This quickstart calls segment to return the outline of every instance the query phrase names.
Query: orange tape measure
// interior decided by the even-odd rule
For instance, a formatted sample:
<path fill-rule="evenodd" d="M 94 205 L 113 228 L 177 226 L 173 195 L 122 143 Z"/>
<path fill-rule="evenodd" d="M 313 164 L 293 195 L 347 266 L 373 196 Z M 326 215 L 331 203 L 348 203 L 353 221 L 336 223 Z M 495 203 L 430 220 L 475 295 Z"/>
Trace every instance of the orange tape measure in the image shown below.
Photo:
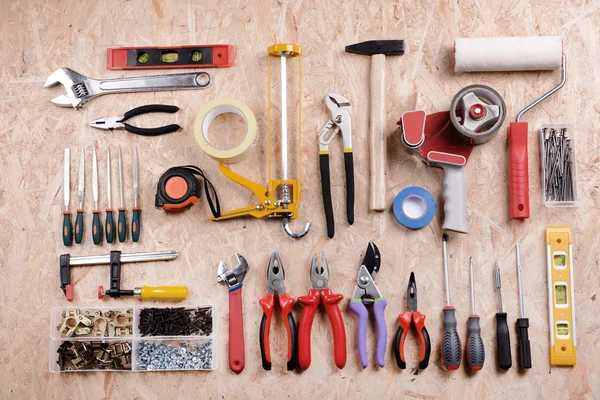
<path fill-rule="evenodd" d="M 206 195 L 207 201 L 215 218 L 220 217 L 220 206 L 217 193 L 214 187 L 200 168 L 192 165 L 172 167 L 162 174 L 158 182 L 155 200 L 155 206 L 166 211 L 180 211 L 191 208 L 192 205 L 196 203 L 201 196 L 202 182 L 196 177 L 199 177 L 204 180 L 204 191 Z"/>

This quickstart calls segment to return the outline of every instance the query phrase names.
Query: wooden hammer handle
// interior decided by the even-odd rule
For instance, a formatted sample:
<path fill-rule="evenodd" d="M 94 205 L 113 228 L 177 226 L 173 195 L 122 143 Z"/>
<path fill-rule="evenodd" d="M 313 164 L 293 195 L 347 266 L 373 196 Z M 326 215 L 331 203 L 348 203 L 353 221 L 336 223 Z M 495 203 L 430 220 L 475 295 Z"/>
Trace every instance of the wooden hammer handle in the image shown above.
<path fill-rule="evenodd" d="M 370 125 L 369 129 L 370 145 L 370 168 L 371 176 L 370 210 L 382 211 L 387 208 L 386 199 L 385 171 L 386 157 L 385 118 L 385 62 L 386 56 L 383 54 L 375 54 L 371 56 L 370 87 L 371 94 L 370 105 Z"/>

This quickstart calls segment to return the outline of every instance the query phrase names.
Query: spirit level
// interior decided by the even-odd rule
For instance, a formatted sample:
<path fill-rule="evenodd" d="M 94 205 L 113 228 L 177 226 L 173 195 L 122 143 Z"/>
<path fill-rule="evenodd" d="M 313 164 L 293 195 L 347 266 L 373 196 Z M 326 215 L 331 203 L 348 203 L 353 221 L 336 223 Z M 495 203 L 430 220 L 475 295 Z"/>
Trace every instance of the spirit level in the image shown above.
<path fill-rule="evenodd" d="M 550 353 L 551 365 L 576 365 L 576 337 L 575 314 L 573 280 L 573 270 L 572 243 L 569 227 L 549 226 L 546 230 L 548 285 L 549 307 Z"/>
<path fill-rule="evenodd" d="M 217 45 L 203 45 L 134 47 L 107 48 L 107 69 L 112 70 L 141 69 L 159 69 L 209 67 L 232 67 L 234 64 L 234 46 L 227 44 L 221 44 Z"/>

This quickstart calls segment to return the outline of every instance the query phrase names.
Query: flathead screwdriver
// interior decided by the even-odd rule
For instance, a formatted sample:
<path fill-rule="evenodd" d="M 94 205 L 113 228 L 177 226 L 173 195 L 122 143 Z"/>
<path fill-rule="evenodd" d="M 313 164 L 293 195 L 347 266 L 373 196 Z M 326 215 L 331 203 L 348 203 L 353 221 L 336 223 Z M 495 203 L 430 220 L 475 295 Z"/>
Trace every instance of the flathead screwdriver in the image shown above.
<path fill-rule="evenodd" d="M 119 145 L 118 150 L 118 160 L 119 192 L 119 198 L 120 200 L 118 210 L 118 219 L 117 223 L 118 237 L 120 242 L 125 242 L 126 238 L 127 227 L 126 220 L 126 209 L 124 203 L 123 171 L 122 156 L 121 149 Z"/>
<path fill-rule="evenodd" d="M 528 369 L 532 367 L 531 361 L 530 344 L 528 334 L 529 320 L 525 316 L 522 281 L 522 275 L 520 253 L 520 245 L 517 241 L 516 245 L 517 265 L 520 305 L 520 318 L 518 318 L 516 323 L 518 334 L 518 355 L 519 367 L 522 369 Z"/>
<path fill-rule="evenodd" d="M 442 358 L 444 364 L 448 370 L 457 370 L 460 366 L 462 349 L 459 335 L 456 328 L 457 324 L 455 312 L 455 308 L 451 304 L 449 282 L 447 246 L 447 235 L 443 233 L 443 244 L 442 242 L 446 293 L 446 305 L 443 309 L 444 319 L 444 326 L 443 339 L 441 344 Z"/>
<path fill-rule="evenodd" d="M 510 337 L 507 322 L 507 314 L 503 312 L 502 304 L 500 270 L 497 261 L 495 264 L 495 282 L 497 293 L 499 310 L 496 314 L 497 353 L 498 363 L 499 367 L 506 370 L 511 368 L 512 364 L 510 341 Z"/>
<path fill-rule="evenodd" d="M 468 335 L 466 353 L 468 366 L 473 371 L 477 371 L 483 368 L 485 357 L 485 353 L 483 341 L 481 336 L 480 321 L 480 317 L 476 314 L 475 307 L 474 271 L 473 270 L 473 258 L 470 257 L 469 265 L 470 273 L 471 303 L 471 313 L 468 319 Z"/>

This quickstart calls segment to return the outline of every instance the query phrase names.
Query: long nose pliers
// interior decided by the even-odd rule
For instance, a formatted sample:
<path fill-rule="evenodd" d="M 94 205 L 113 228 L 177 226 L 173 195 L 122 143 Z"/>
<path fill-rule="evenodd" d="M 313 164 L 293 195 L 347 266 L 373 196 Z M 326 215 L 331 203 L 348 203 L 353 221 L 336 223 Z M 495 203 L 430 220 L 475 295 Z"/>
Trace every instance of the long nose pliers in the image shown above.
<path fill-rule="evenodd" d="M 329 158 L 329 145 L 341 130 L 344 150 L 344 157 L 346 181 L 346 207 L 348 224 L 352 225 L 354 221 L 354 182 L 353 159 L 351 129 L 351 119 L 352 107 L 348 99 L 336 93 L 328 93 L 325 97 L 325 103 L 331 114 L 331 118 L 322 129 L 319 133 L 319 158 L 323 199 L 326 217 L 328 238 L 333 238 L 335 231 L 331 192 Z"/>
<path fill-rule="evenodd" d="M 157 112 L 170 113 L 174 113 L 178 111 L 179 107 L 170 105 L 152 104 L 135 108 L 127 112 L 121 116 L 112 116 L 99 118 L 90 122 L 89 125 L 95 128 L 108 130 L 119 129 L 124 129 L 132 133 L 145 136 L 156 136 L 169 133 L 174 132 L 180 129 L 180 126 L 176 124 L 172 124 L 155 128 L 141 128 L 125 123 L 129 119 L 139 115 Z"/>
<path fill-rule="evenodd" d="M 264 297 L 259 301 L 264 313 L 261 321 L 259 338 L 263 368 L 266 370 L 271 370 L 271 358 L 269 336 L 270 327 L 276 296 L 278 300 L 286 327 L 288 342 L 287 370 L 294 370 L 297 365 L 297 359 L 298 355 L 297 346 L 297 334 L 295 322 L 291 313 L 295 300 L 287 294 L 284 282 L 285 278 L 285 272 L 278 253 L 274 252 L 271 257 L 267 270 L 268 290 Z"/>
<path fill-rule="evenodd" d="M 420 357 L 419 368 L 424 369 L 428 366 L 431 350 L 431 343 L 429 334 L 425 326 L 425 315 L 418 311 L 417 302 L 417 290 L 414 272 L 411 272 L 407 290 L 407 310 L 403 314 L 399 315 L 399 327 L 394 342 L 394 353 L 398 367 L 402 369 L 406 369 L 406 363 L 404 351 L 404 345 L 407 334 L 411 327 L 414 325 L 420 344 Z"/>
<path fill-rule="evenodd" d="M 368 364 L 366 346 L 366 332 L 368 317 L 367 305 L 373 305 L 373 309 L 377 326 L 377 349 L 376 353 L 378 366 L 384 367 L 385 354 L 387 338 L 387 327 L 384 313 L 387 303 L 374 282 L 375 277 L 380 268 L 381 262 L 380 252 L 374 243 L 370 242 L 359 270 L 354 295 L 350 302 L 349 308 L 358 316 L 358 346 L 360 359 L 362 367 L 366 368 Z"/>
<path fill-rule="evenodd" d="M 304 305 L 300 321 L 298 333 L 299 366 L 305 370 L 311 365 L 311 331 L 314 318 L 317 309 L 321 301 L 329 318 L 333 334 L 334 354 L 336 366 L 341 369 L 346 365 L 346 336 L 344 324 L 338 304 L 344 297 L 340 294 L 333 294 L 328 285 L 329 281 L 329 268 L 323 251 L 321 254 L 321 266 L 318 265 L 316 252 L 313 256 L 310 268 L 310 276 L 313 288 L 309 292 L 308 296 L 300 296 L 297 301 Z"/>

